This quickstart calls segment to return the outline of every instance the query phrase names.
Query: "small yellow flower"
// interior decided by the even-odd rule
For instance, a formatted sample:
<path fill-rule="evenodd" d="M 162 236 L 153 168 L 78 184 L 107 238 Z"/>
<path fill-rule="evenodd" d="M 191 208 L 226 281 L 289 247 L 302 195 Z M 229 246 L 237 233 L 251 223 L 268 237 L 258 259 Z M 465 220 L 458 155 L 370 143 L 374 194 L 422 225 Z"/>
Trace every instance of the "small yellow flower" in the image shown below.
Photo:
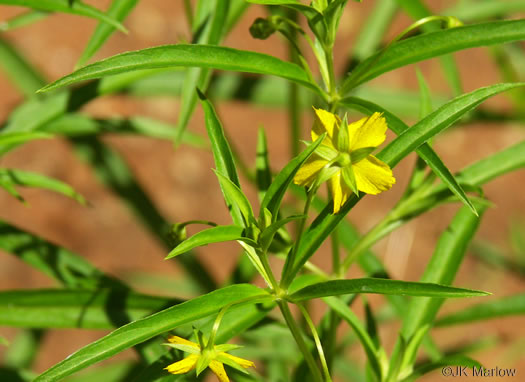
<path fill-rule="evenodd" d="M 385 120 L 379 112 L 349 124 L 330 112 L 314 108 L 317 117 L 310 135 L 314 141 L 322 134 L 326 133 L 324 140 L 314 153 L 297 172 L 294 178 L 295 183 L 302 186 L 310 186 L 316 183 L 317 185 L 328 179 L 329 191 L 333 198 L 333 212 L 337 213 L 352 193 L 358 194 L 358 191 L 374 195 L 391 188 L 395 181 L 389 166 L 370 154 L 385 140 L 387 125 Z"/>
<path fill-rule="evenodd" d="M 227 344 L 217 345 L 210 349 L 206 348 L 202 349 L 200 345 L 177 336 L 172 336 L 168 338 L 169 345 L 183 351 L 191 354 L 182 360 L 169 365 L 164 369 L 173 374 L 183 374 L 200 367 L 204 370 L 207 366 L 217 375 L 219 382 L 230 382 L 224 367 L 224 363 L 237 369 L 243 371 L 242 368 L 256 367 L 253 362 L 245 359 L 228 354 L 226 351 L 232 350 L 240 346 Z M 199 361 L 201 364 L 199 367 Z"/>

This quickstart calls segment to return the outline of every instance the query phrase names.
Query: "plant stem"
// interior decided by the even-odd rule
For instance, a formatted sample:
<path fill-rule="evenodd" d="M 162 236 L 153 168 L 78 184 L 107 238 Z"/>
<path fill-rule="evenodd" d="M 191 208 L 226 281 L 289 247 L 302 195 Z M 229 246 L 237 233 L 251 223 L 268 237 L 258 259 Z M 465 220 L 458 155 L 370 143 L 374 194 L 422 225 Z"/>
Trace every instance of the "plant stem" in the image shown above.
<path fill-rule="evenodd" d="M 339 243 L 339 239 L 338 224 L 331 234 L 331 241 L 332 263 L 332 271 L 335 276 L 337 277 L 341 276 L 339 274 L 341 270 L 340 262 Z"/>
<path fill-rule="evenodd" d="M 304 230 L 306 221 L 308 216 L 309 209 L 314 196 L 315 196 L 317 190 L 317 186 L 307 191 L 307 197 L 303 211 L 304 216 L 299 222 L 298 232 L 297 236 L 296 241 L 291 251 L 286 260 L 285 265 L 283 269 L 282 277 L 280 287 L 284 290 L 286 290 L 290 284 L 291 281 L 290 276 L 293 270 L 295 263 L 295 259 L 298 248 L 299 247 Z"/>
<path fill-rule="evenodd" d="M 277 303 L 290 330 L 315 380 L 322 382 L 324 381 L 321 373 L 311 353 L 303 339 L 302 334 L 294 319 L 286 301 L 280 299 Z"/>
<path fill-rule="evenodd" d="M 299 89 L 297 84 L 293 82 L 289 82 L 288 91 L 289 91 L 288 98 L 288 111 L 290 123 L 290 140 L 291 156 L 295 157 L 299 154 L 300 148 L 299 144 L 300 138 L 300 118 Z M 297 38 L 297 30 L 292 27 L 289 33 L 288 46 L 289 56 L 292 62 L 300 64 L 298 56 L 301 53 L 296 50 L 298 45 Z M 297 19 L 297 12 L 289 9 L 288 16 L 289 19 L 295 22 Z"/>
<path fill-rule="evenodd" d="M 324 382 L 332 382 L 331 378 L 327 363 L 325 357 L 323 349 L 316 327 L 309 316 L 308 312 L 302 304 L 298 304 L 299 307 L 309 327 L 315 342 L 321 363 L 323 371 L 324 377 Z"/>

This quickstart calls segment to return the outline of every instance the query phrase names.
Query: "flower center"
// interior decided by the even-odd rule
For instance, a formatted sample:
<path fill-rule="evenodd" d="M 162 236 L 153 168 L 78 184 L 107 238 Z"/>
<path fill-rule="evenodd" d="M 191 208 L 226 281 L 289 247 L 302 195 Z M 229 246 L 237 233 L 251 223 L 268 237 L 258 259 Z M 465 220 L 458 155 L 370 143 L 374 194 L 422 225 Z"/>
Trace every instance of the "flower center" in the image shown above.
<path fill-rule="evenodd" d="M 351 164 L 352 162 L 351 157 L 349 153 L 339 153 L 339 154 L 334 163 L 340 167 L 345 167 Z"/>

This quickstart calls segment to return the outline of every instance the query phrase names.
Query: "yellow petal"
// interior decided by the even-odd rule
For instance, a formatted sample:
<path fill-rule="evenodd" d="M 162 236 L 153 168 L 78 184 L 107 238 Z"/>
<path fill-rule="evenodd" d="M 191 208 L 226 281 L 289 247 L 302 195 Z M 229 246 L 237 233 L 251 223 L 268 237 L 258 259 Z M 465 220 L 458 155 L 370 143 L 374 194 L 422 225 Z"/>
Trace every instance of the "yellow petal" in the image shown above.
<path fill-rule="evenodd" d="M 368 117 L 363 118 L 353 123 L 349 124 L 349 130 L 350 150 L 352 151 L 366 147 L 376 147 L 383 143 L 386 137 L 387 124 L 385 118 L 379 113 L 377 112 Z"/>
<path fill-rule="evenodd" d="M 396 181 L 389 166 L 372 155 L 369 155 L 368 157 L 353 165 L 354 172 L 358 190 L 370 194 L 378 194 L 391 188 Z"/>
<path fill-rule="evenodd" d="M 314 109 L 316 115 L 313 127 L 311 131 L 311 137 L 314 142 L 321 135 L 326 132 L 327 135 L 322 144 L 326 145 L 335 149 L 333 142 L 334 130 L 337 130 L 340 123 L 339 117 L 325 110 L 321 109 Z"/>
<path fill-rule="evenodd" d="M 333 214 L 338 213 L 341 207 L 348 199 L 351 193 L 352 193 L 349 187 L 344 183 L 342 179 L 341 173 L 339 170 L 333 177 L 329 179 L 328 184 L 330 193 L 333 199 Z"/>
<path fill-rule="evenodd" d="M 255 366 L 254 362 L 238 357 L 235 356 L 227 353 L 221 352 L 220 354 L 231 359 L 233 361 L 238 364 L 244 368 L 255 367 Z"/>
<path fill-rule="evenodd" d="M 213 360 L 209 363 L 209 368 L 215 373 L 218 378 L 220 382 L 228 382 L 230 381 L 228 377 L 224 368 L 224 365 L 220 362 Z"/>
<path fill-rule="evenodd" d="M 170 364 L 164 369 L 173 374 L 183 374 L 188 372 L 194 369 L 196 365 L 199 355 L 195 354 L 192 354 L 180 361 Z"/>
<path fill-rule="evenodd" d="M 167 339 L 168 341 L 168 342 L 176 344 L 181 344 L 194 347 L 198 349 L 200 348 L 198 344 L 177 336 L 172 336 Z"/>
<path fill-rule="evenodd" d="M 313 154 L 300 168 L 294 177 L 294 183 L 295 183 L 301 186 L 307 186 L 311 185 L 314 181 L 318 173 L 328 162 L 327 160 L 321 158 L 314 154 Z"/>

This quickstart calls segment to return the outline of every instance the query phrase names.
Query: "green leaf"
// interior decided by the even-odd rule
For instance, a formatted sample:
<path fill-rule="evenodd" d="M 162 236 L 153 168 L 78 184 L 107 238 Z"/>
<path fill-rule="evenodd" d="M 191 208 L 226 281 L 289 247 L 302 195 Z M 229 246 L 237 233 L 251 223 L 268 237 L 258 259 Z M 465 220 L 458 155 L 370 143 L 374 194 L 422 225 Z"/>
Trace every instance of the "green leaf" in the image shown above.
<path fill-rule="evenodd" d="M 198 92 L 205 115 L 205 125 L 211 145 L 217 172 L 226 177 L 236 186 L 240 188 L 240 184 L 233 156 L 231 149 L 225 136 L 223 128 L 219 119 L 211 103 L 199 90 Z M 234 223 L 240 226 L 243 225 L 243 219 L 240 211 L 235 201 L 231 199 L 227 192 L 220 185 L 229 211 L 232 217 Z"/>
<path fill-rule="evenodd" d="M 419 147 L 423 143 L 448 127 L 463 115 L 477 106 L 486 99 L 505 91 L 521 86 L 525 85 L 520 83 L 514 84 L 513 83 L 507 84 L 503 83 L 481 88 L 474 91 L 457 97 L 448 102 L 401 134 L 383 149 L 377 156 L 391 166 L 395 166 L 398 162 L 412 151 Z"/>
<path fill-rule="evenodd" d="M 269 162 L 269 157 L 267 141 L 265 131 L 263 128 L 259 128 L 258 133 L 257 145 L 256 154 L 256 179 L 257 189 L 259 193 L 259 198 L 263 199 L 266 192 L 270 186 L 272 179 L 271 170 Z"/>
<path fill-rule="evenodd" d="M 481 2 L 477 1 L 465 1 L 459 2 L 450 8 L 445 9 L 441 14 L 446 15 L 454 15 L 462 21 L 465 22 L 471 22 L 482 21 L 488 19 L 509 16 L 516 13 L 525 10 L 525 3 L 521 0 L 508 0 L 504 2 L 496 0 L 489 1 L 485 1 Z"/>
<path fill-rule="evenodd" d="M 362 279 L 336 280 L 328 281 L 308 286 L 290 295 L 289 299 L 294 302 L 298 302 L 315 298 L 357 293 L 364 293 L 385 294 L 434 297 L 447 298 L 468 297 L 489 295 L 489 293 L 480 291 L 451 287 L 432 283 L 412 282 L 396 280 L 373 278 L 364 278 Z"/>
<path fill-rule="evenodd" d="M 431 98 L 431 94 L 428 83 L 426 81 L 424 76 L 419 69 L 416 72 L 418 81 L 420 93 L 420 119 L 422 119 L 433 111 L 432 101 Z"/>
<path fill-rule="evenodd" d="M 398 8 L 398 6 L 395 1 L 389 0 L 380 0 L 375 3 L 374 8 L 370 13 L 366 21 L 363 25 L 352 47 L 352 59 L 359 63 L 367 57 L 374 53 L 379 46 L 384 36 L 390 25 L 391 21 L 395 15 Z"/>
<path fill-rule="evenodd" d="M 416 149 L 416 153 L 427 163 L 432 170 L 443 182 L 463 203 L 471 208 L 474 213 L 477 213 L 471 203 L 464 191 L 450 171 L 429 144 L 425 142 Z M 370 102 L 354 97 L 349 97 L 342 100 L 341 104 L 349 108 L 356 109 L 370 115 L 375 112 L 379 112 L 383 114 L 387 122 L 388 127 L 398 135 L 410 129 L 404 122 L 388 111 Z"/>
<path fill-rule="evenodd" d="M 447 285 L 451 285 L 463 259 L 469 243 L 473 237 L 479 225 L 480 219 L 470 213 L 466 207 L 462 207 L 456 215 L 447 229 L 441 236 L 435 248 L 433 255 L 426 267 L 421 280 L 423 282 L 437 283 Z M 414 299 L 410 302 L 407 312 L 401 331 L 404 338 L 411 338 L 418 329 L 424 326 L 431 324 L 444 300 L 426 299 Z M 479 212 L 483 213 L 485 207 L 481 207 Z M 414 351 L 412 362 L 416 355 Z"/>
<path fill-rule="evenodd" d="M 108 335 L 86 346 L 46 371 L 35 379 L 34 382 L 48 382 L 57 381 L 64 377 L 138 344 L 158 335 L 165 333 L 181 325 L 192 322 L 198 319 L 215 314 L 224 307 L 251 298 L 271 299 L 270 295 L 263 290 L 252 285 L 239 284 L 217 290 L 208 294 L 174 306 L 153 315 L 133 322 L 119 328 Z"/>
<path fill-rule="evenodd" d="M 5 72 L 9 80 L 13 82 L 26 97 L 33 97 L 36 91 L 44 85 L 45 81 L 41 75 L 9 44 L 0 37 L 0 66 Z"/>
<path fill-rule="evenodd" d="M 83 196 L 77 192 L 69 185 L 56 179 L 48 177 L 44 175 L 36 173 L 13 169 L 0 169 L 0 177 L 3 182 L 9 182 L 13 185 L 45 189 L 50 190 L 71 198 L 84 205 L 88 204 L 87 203 Z"/>
<path fill-rule="evenodd" d="M 305 215 L 293 215 L 286 218 L 277 221 L 269 226 L 261 233 L 260 240 L 261 245 L 266 249 L 270 246 L 274 236 L 279 230 L 287 224 L 292 221 L 301 219 L 305 218 Z"/>
<path fill-rule="evenodd" d="M 346 91 L 372 79 L 384 73 L 406 65 L 460 50 L 476 47 L 513 42 L 525 39 L 525 20 L 514 20 L 510 21 L 500 21 L 460 27 L 428 33 L 403 40 L 392 45 L 383 53 L 379 52 L 364 61 L 353 70 L 351 83 L 347 82 L 343 85 Z"/>
<path fill-rule="evenodd" d="M 480 160 L 464 168 L 458 175 L 458 179 L 466 183 L 478 186 L 484 184 L 497 177 L 509 172 L 525 167 L 525 140 Z"/>
<path fill-rule="evenodd" d="M 440 327 L 453 325 L 470 323 L 472 322 L 516 315 L 525 315 L 525 294 L 518 294 L 516 295 L 509 296 L 468 307 L 462 310 L 447 315 L 437 320 L 436 325 Z"/>
<path fill-rule="evenodd" d="M 0 248 L 4 251 L 18 257 L 19 259 L 69 288 L 95 289 L 105 286 L 126 288 L 119 280 L 108 277 L 80 256 L 68 250 L 53 244 L 27 232 L 21 230 L 7 223 L 0 221 Z"/>
<path fill-rule="evenodd" d="M 244 227 L 248 228 L 254 223 L 256 223 L 256 221 L 250 202 L 238 186 L 234 184 L 231 180 L 217 171 L 215 171 L 220 183 L 221 188 L 227 197 L 227 201 L 232 201 L 232 203 L 238 207 L 243 217 Z"/>
<path fill-rule="evenodd" d="M 21 6 L 44 11 L 69 13 L 93 18 L 107 23 L 124 32 L 127 32 L 126 28 L 116 20 L 97 9 L 78 0 L 71 1 L 69 0 L 0 0 L 0 4 L 16 6 Z"/>
<path fill-rule="evenodd" d="M 424 375 L 430 372 L 440 368 L 449 367 L 454 371 L 456 371 L 450 367 L 453 366 L 461 366 L 474 367 L 477 369 L 483 366 L 477 361 L 469 357 L 462 355 L 455 355 L 451 356 L 446 356 L 435 362 L 424 364 L 416 368 L 413 373 L 406 377 L 400 380 L 400 382 L 412 382 L 417 380 Z"/>
<path fill-rule="evenodd" d="M 200 67 L 272 75 L 284 78 L 301 84 L 316 90 L 316 85 L 311 83 L 305 71 L 296 64 L 290 63 L 268 55 L 249 51 L 238 50 L 230 48 L 206 45 L 197 45 L 179 44 L 156 47 L 137 51 L 123 53 L 92 64 L 78 70 L 46 86 L 38 91 L 44 92 L 72 84 L 81 81 L 137 70 L 160 68 L 191 67 Z"/>
<path fill-rule="evenodd" d="M 209 68 L 197 68 L 187 68 L 181 91 L 181 103 L 174 140 L 176 145 L 179 143 L 197 103 L 197 95 L 195 90 L 197 88 L 205 92 L 209 84 L 212 72 Z M 226 24 L 224 21 L 228 15 L 230 1 L 224 0 L 218 0 L 216 1 L 209 1 L 205 3 L 209 13 L 206 19 L 206 24 L 199 27 L 197 31 L 194 30 L 194 36 L 198 32 L 198 38 L 194 43 L 199 44 L 218 45 L 225 33 Z"/>
<path fill-rule="evenodd" d="M 359 319 L 355 314 L 341 299 L 334 297 L 326 297 L 322 300 L 344 320 L 348 323 L 358 338 L 366 353 L 371 366 L 377 377 L 381 380 L 381 367 L 380 360 L 377 354 L 378 349 L 376 347 L 372 339 Z"/>
<path fill-rule="evenodd" d="M 77 62 L 76 67 L 80 67 L 84 65 L 101 47 L 111 35 L 116 28 L 112 25 L 101 21 L 97 26 L 90 39 L 83 51 L 81 56 Z M 119 22 L 122 22 L 130 12 L 131 12 L 138 2 L 138 0 L 113 0 L 110 7 L 106 13 L 107 16 L 112 18 Z"/>
<path fill-rule="evenodd" d="M 6 132 L 6 129 L 4 127 L 3 134 L 0 132 L 0 157 L 11 150 L 26 142 L 39 139 L 48 139 L 53 137 L 52 135 L 47 133 L 41 132 Z"/>
<path fill-rule="evenodd" d="M 177 300 L 137 294 L 124 289 L 109 290 L 105 289 L 93 290 L 60 290 L 27 290 L 0 292 L 0 325 L 5 326 L 32 328 L 77 328 L 106 329 L 120 326 L 180 302 Z"/>
<path fill-rule="evenodd" d="M 206 245 L 212 243 L 241 240 L 245 241 L 247 239 L 243 236 L 245 228 L 233 225 L 227 226 L 218 226 L 203 230 L 185 240 L 171 251 L 165 259 L 169 259 L 184 253 L 196 247 Z"/>
<path fill-rule="evenodd" d="M 320 144 L 324 138 L 324 134 L 314 142 L 310 145 L 300 154 L 289 162 L 276 176 L 267 191 L 261 204 L 260 211 L 264 211 L 265 208 L 269 210 L 272 215 L 273 220 L 277 221 L 278 213 L 282 199 L 289 186 L 292 182 L 295 175 L 299 169 L 313 153 Z"/>
<path fill-rule="evenodd" d="M 6 21 L 0 22 L 0 31 L 4 32 L 16 29 L 33 23 L 43 19 L 49 16 L 50 14 L 49 12 L 41 11 L 29 11 L 13 17 Z"/>

